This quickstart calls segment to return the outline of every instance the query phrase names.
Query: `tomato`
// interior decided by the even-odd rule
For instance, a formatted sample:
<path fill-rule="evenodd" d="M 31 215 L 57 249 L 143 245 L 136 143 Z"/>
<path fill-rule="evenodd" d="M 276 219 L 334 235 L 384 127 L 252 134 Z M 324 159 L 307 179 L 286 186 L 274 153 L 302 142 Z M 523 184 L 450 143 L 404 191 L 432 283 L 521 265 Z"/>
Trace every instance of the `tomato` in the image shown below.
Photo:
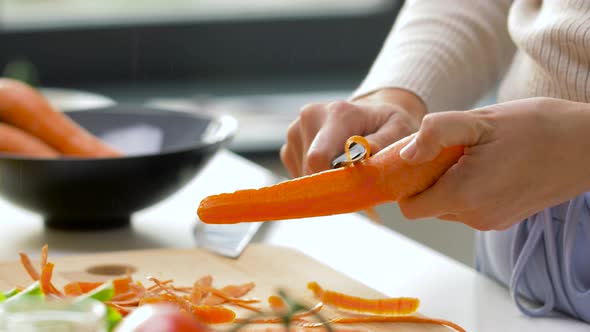
<path fill-rule="evenodd" d="M 185 312 L 181 311 L 175 305 L 159 304 L 150 304 L 141 306 L 129 315 L 119 324 L 115 330 L 117 332 L 213 332 L 209 328 L 197 320 L 197 318 Z"/>

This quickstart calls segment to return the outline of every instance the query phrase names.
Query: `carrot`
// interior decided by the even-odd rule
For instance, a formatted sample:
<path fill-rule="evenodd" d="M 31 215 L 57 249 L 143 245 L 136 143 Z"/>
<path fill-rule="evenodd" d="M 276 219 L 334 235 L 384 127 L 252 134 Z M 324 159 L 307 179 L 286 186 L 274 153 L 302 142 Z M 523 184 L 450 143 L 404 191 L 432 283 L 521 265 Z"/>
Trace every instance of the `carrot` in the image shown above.
<path fill-rule="evenodd" d="M 428 188 L 454 164 L 463 155 L 463 146 L 445 148 L 433 161 L 418 165 L 411 165 L 399 158 L 399 152 L 412 139 L 408 137 L 389 146 L 372 157 L 358 162 L 352 165 L 282 182 L 278 184 L 258 189 L 239 190 L 233 193 L 225 193 L 207 197 L 200 202 L 197 213 L 202 222 L 213 224 L 220 224 L 302 218 L 354 212 L 365 210 L 382 203 L 391 202 L 414 195 Z"/>
<path fill-rule="evenodd" d="M 0 152 L 18 155 L 43 158 L 55 158 L 59 156 L 59 152 L 35 136 L 32 135 L 27 132 L 15 127 L 0 122 Z"/>
<path fill-rule="evenodd" d="M 83 157 L 114 157 L 122 155 L 103 143 L 97 138 L 78 125 L 63 113 L 54 110 L 50 104 L 38 91 L 26 84 L 12 79 L 0 78 L 0 121 L 15 126 L 37 137 L 61 153 L 67 155 Z"/>

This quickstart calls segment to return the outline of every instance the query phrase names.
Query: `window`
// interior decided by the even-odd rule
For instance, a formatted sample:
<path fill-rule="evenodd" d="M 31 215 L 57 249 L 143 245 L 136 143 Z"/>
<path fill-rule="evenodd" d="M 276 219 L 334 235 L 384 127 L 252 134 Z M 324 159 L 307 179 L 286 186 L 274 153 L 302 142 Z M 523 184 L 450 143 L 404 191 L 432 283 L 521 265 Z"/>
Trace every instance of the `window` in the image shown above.
<path fill-rule="evenodd" d="M 24 30 L 28 29 L 59 28 L 76 26 L 119 25 L 129 25 L 148 22 L 242 20 L 246 19 L 332 16 L 365 14 L 385 9 L 390 1 L 384 0 L 302 0 L 292 1 L 258 0 L 145 0 L 141 1 L 133 0 L 5 0 L 0 3 L 1 21 L 4 29 L 15 29 Z"/>

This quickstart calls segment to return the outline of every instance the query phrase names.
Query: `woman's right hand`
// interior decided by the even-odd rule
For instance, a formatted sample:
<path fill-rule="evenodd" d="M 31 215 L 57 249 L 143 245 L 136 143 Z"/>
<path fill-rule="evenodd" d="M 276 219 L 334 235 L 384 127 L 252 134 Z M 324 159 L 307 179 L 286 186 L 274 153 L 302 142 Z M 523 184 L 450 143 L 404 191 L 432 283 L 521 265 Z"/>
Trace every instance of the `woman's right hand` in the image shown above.
<path fill-rule="evenodd" d="M 370 143 L 372 152 L 375 153 L 398 140 L 415 132 L 419 129 L 421 121 L 426 112 L 425 106 L 421 99 L 414 94 L 406 90 L 394 88 L 387 88 L 357 99 L 351 102 L 339 101 L 328 103 L 310 104 L 303 107 L 299 116 L 290 126 L 288 130 L 286 143 L 282 147 L 280 153 L 282 161 L 294 178 L 326 170 L 331 167 L 331 161 L 343 152 L 343 145 L 350 136 L 358 135 L 365 136 Z"/>

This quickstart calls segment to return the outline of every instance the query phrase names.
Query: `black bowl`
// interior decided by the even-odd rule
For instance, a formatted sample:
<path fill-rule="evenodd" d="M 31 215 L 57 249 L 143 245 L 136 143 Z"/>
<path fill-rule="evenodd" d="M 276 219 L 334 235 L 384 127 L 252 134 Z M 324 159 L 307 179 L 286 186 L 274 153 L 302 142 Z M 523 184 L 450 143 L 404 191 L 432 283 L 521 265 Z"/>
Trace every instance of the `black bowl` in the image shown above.
<path fill-rule="evenodd" d="M 148 207 L 168 197 L 189 182 L 215 153 L 219 149 L 230 141 L 237 129 L 237 123 L 231 116 L 215 116 L 130 105 L 115 105 L 107 107 L 67 113 L 72 119 L 92 133 L 105 140 L 115 147 L 128 152 L 124 158 L 79 159 L 73 158 L 51 159 L 24 158 L 0 154 L 0 196 L 20 207 L 43 215 L 47 227 L 74 230 L 84 230 L 103 229 L 128 225 L 132 213 Z M 151 151 L 144 146 L 148 140 L 152 142 Z M 136 143 L 129 149 L 131 138 Z"/>

